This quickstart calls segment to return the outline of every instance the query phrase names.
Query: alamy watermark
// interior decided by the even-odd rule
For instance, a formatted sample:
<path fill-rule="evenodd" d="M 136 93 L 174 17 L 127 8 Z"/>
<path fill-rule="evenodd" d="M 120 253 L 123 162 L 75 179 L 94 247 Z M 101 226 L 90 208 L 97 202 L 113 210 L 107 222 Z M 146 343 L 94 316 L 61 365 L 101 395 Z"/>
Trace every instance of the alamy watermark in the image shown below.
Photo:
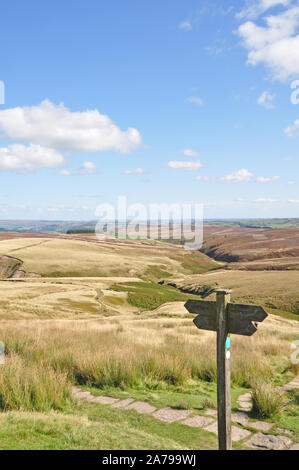
<path fill-rule="evenodd" d="M 0 365 L 5 363 L 5 346 L 3 342 L 1 340 L 0 342 Z"/>
<path fill-rule="evenodd" d="M 0 105 L 6 104 L 5 103 L 5 86 L 4 82 L 0 80 Z"/>
<path fill-rule="evenodd" d="M 294 89 L 294 90 L 291 95 L 291 103 L 295 105 L 299 104 L 299 80 L 294 80 L 291 84 L 291 88 Z"/>
<path fill-rule="evenodd" d="M 172 240 L 183 245 L 185 249 L 192 250 L 200 250 L 203 240 L 203 204 L 168 204 L 166 203 L 145 205 L 141 203 L 127 204 L 127 200 L 125 196 L 119 196 L 116 205 L 105 203 L 99 205 L 96 209 L 96 215 L 98 219 L 95 230 L 97 238 L 102 240 L 107 238 L 135 240 L 140 240 L 147 239 L 168 241 Z"/>
<path fill-rule="evenodd" d="M 291 342 L 291 348 L 295 350 L 291 353 L 291 363 L 294 364 L 299 364 L 299 340 L 298 340 Z"/>

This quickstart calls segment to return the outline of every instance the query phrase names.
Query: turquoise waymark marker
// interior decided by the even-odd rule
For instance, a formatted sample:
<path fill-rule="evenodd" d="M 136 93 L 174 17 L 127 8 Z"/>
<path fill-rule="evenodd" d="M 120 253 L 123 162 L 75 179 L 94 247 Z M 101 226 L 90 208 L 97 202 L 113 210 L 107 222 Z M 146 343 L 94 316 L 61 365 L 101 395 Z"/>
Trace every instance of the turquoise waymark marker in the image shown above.
<path fill-rule="evenodd" d="M 231 345 L 231 338 L 229 337 L 227 337 L 226 342 L 226 349 L 230 349 Z"/>

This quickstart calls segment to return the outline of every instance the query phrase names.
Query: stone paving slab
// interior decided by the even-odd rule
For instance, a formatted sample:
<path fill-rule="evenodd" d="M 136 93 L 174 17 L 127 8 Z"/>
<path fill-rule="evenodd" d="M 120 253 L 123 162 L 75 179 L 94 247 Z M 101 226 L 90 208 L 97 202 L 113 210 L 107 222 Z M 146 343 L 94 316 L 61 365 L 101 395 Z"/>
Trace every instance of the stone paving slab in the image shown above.
<path fill-rule="evenodd" d="M 88 391 L 80 391 L 82 392 L 77 392 L 73 394 L 74 397 L 78 399 L 82 399 L 91 400 L 94 396 Z"/>
<path fill-rule="evenodd" d="M 299 444 L 298 443 L 293 445 L 288 449 L 291 450 L 299 450 Z"/>
<path fill-rule="evenodd" d="M 92 397 L 94 398 L 90 401 L 98 403 L 105 405 L 111 405 L 119 401 L 120 400 L 115 398 L 104 396 L 99 396 L 95 397 Z"/>
<path fill-rule="evenodd" d="M 205 415 L 208 415 L 217 417 L 217 410 L 213 409 L 209 409 L 205 411 Z"/>
<path fill-rule="evenodd" d="M 251 432 L 245 429 L 240 428 L 232 425 L 231 429 L 232 437 L 232 441 L 236 442 L 246 438 L 250 436 Z M 218 435 L 218 425 L 216 420 L 214 423 L 204 427 L 204 430 L 214 433 Z"/>
<path fill-rule="evenodd" d="M 243 412 L 246 411 L 251 411 L 252 407 L 252 404 L 249 402 L 242 402 L 238 403 L 239 407 L 239 411 Z"/>
<path fill-rule="evenodd" d="M 290 430 L 281 428 L 276 428 L 275 431 L 276 432 L 280 434 L 280 433 L 290 435 L 290 436 L 294 435 L 294 432 Z"/>
<path fill-rule="evenodd" d="M 232 417 L 231 415 L 232 422 L 233 422 L 240 425 L 247 425 L 249 421 L 249 418 L 247 414 L 243 411 L 240 411 L 236 413 L 232 413 Z"/>
<path fill-rule="evenodd" d="M 279 388 L 282 389 L 284 391 L 289 391 L 294 389 L 299 388 L 299 377 L 297 377 L 290 382 L 286 384 Z"/>
<path fill-rule="evenodd" d="M 258 430 L 261 431 L 269 431 L 274 425 L 274 423 L 265 422 L 261 421 L 256 421 L 254 422 L 250 422 L 249 421 L 248 426 Z"/>
<path fill-rule="evenodd" d="M 102 404 L 111 405 L 116 408 L 132 409 L 140 413 L 149 414 L 162 421 L 170 423 L 177 421 L 182 421 L 182 423 L 191 427 L 200 427 L 212 433 L 218 434 L 218 428 L 217 421 L 213 418 L 217 418 L 217 410 L 213 409 L 209 409 L 205 411 L 205 416 L 198 415 L 189 417 L 193 412 L 192 410 L 178 410 L 168 407 L 159 410 L 146 402 L 136 401 L 132 398 L 123 399 L 123 400 L 106 396 L 94 396 L 88 391 L 84 391 L 79 388 L 74 386 L 72 392 L 74 398 L 86 400 Z M 286 434 L 277 436 L 264 434 L 261 432 L 251 435 L 250 431 L 236 426 L 232 426 L 232 441 L 239 441 L 251 436 L 245 444 L 249 447 L 257 449 L 282 450 L 299 450 L 299 444 L 293 443 L 291 439 L 285 435 L 293 436 L 294 432 L 287 429 L 279 428 L 274 429 L 278 433 Z M 251 391 L 240 396 L 237 400 L 240 408 L 238 412 L 232 414 L 232 422 L 266 432 L 272 428 L 275 424 L 261 421 L 250 422 L 246 412 L 252 409 L 251 397 Z M 299 376 L 291 382 L 283 387 L 276 387 L 285 390 L 290 390 L 299 387 Z"/>
<path fill-rule="evenodd" d="M 240 395 L 237 400 L 239 402 L 247 402 L 251 401 L 252 395 L 251 397 L 251 392 L 247 392 L 247 393 Z"/>
<path fill-rule="evenodd" d="M 198 416 L 191 417 L 182 422 L 182 423 L 191 427 L 204 427 L 214 422 L 215 421 L 213 418 L 205 416 L 197 415 Z"/>
<path fill-rule="evenodd" d="M 148 404 L 148 403 L 140 401 L 137 401 L 124 408 L 134 410 L 142 414 L 150 414 L 156 411 L 156 407 L 153 406 Z"/>
<path fill-rule="evenodd" d="M 287 450 L 292 444 L 292 440 L 285 436 L 280 436 L 266 435 L 262 433 L 257 433 L 252 436 L 245 444 L 249 447 L 259 449 L 257 448 L 261 448 L 271 450 Z"/>
<path fill-rule="evenodd" d="M 194 413 L 190 410 L 178 410 L 168 407 L 160 409 L 153 414 L 154 417 L 162 421 L 164 421 L 170 423 L 184 419 L 185 419 L 192 413 Z"/>
<path fill-rule="evenodd" d="M 134 402 L 134 399 L 132 398 L 128 398 L 117 402 L 117 403 L 112 404 L 112 407 L 116 408 L 120 408 L 125 407 L 129 405 L 133 402 Z"/>

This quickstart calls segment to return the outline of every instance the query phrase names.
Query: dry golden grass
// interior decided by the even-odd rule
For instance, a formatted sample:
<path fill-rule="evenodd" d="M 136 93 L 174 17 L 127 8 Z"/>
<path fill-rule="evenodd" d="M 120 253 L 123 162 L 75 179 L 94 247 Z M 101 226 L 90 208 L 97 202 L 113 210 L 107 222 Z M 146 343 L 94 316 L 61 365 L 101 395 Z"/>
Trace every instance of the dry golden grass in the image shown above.
<path fill-rule="evenodd" d="M 124 389 L 128 387 L 147 389 L 163 388 L 174 385 L 185 387 L 194 380 L 215 381 L 216 375 L 215 348 L 215 333 L 196 330 L 189 315 L 184 318 L 179 310 L 184 308 L 182 303 L 175 303 L 176 317 L 165 318 L 165 306 L 161 308 L 163 315 L 159 318 L 159 309 L 155 310 L 156 318 L 152 317 L 153 312 L 144 313 L 140 318 L 132 314 L 84 320 L 34 320 L 20 321 L 2 320 L 0 328 L 0 338 L 5 344 L 8 361 L 11 371 L 16 370 L 17 383 L 27 383 L 26 372 L 22 378 L 21 369 L 31 371 L 32 377 L 36 377 L 37 383 L 41 382 L 41 390 L 48 390 L 44 383 L 44 370 L 49 376 L 67 377 L 68 382 L 93 386 L 100 388 L 113 387 Z M 269 382 L 281 379 L 281 374 L 292 369 L 290 361 L 290 340 L 299 335 L 298 323 L 270 316 L 253 337 L 234 336 L 232 340 L 232 382 L 240 386 L 251 387 L 259 380 Z M 3 389 L 7 389 L 7 375 L 1 376 L 6 369 L 0 369 L 0 397 Z M 19 403 L 16 399 L 5 392 L 7 397 L 7 403 Z M 41 409 L 31 402 L 24 407 Z M 170 314 L 173 308 L 171 302 L 167 308 Z M 61 387 L 65 390 L 65 384 L 62 380 Z"/>
<path fill-rule="evenodd" d="M 150 245 L 147 241 L 133 244 L 124 242 L 120 243 L 113 241 L 100 242 L 95 239 L 90 241 L 60 238 L 20 238 L 1 240 L 0 245 L 0 255 L 7 255 L 18 258 L 23 261 L 22 269 L 29 273 L 36 273 L 45 276 L 55 277 L 66 276 L 72 277 L 93 276 L 141 276 L 147 273 L 152 274 L 166 273 L 166 274 L 199 272 L 218 267 L 219 263 L 212 260 L 202 253 L 198 252 L 187 252 L 180 246 L 171 246 L 160 244 Z"/>
<path fill-rule="evenodd" d="M 233 289 L 232 301 L 239 301 L 245 303 L 254 303 L 263 306 L 272 313 L 276 310 L 284 312 L 299 313 L 299 295 L 298 291 L 299 279 L 299 271 L 257 271 L 259 272 L 245 271 L 222 270 L 204 274 L 177 277 L 177 285 L 182 287 L 204 285 L 218 288 Z"/>

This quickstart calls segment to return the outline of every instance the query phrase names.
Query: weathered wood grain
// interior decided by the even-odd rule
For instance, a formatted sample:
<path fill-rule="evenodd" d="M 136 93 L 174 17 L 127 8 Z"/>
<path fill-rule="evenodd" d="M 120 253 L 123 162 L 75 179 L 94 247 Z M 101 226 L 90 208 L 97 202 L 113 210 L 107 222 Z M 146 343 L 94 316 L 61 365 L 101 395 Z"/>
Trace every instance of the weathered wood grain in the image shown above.
<path fill-rule="evenodd" d="M 268 315 L 263 307 L 252 305 L 246 305 L 229 303 L 227 306 L 228 320 L 228 331 L 233 334 L 236 334 L 250 336 L 256 332 L 256 328 L 252 322 L 254 321 L 258 322 L 262 322 Z"/>
<path fill-rule="evenodd" d="M 247 305 L 227 303 L 226 309 L 227 311 L 227 333 L 250 336 L 256 332 L 256 328 L 252 322 L 262 322 L 268 315 L 263 307 L 252 305 Z M 216 303 L 212 301 L 194 300 L 189 299 L 185 304 L 185 306 L 189 313 L 199 314 L 193 321 L 197 328 L 212 331 L 217 331 L 217 316 Z"/>
<path fill-rule="evenodd" d="M 219 450 L 232 450 L 231 431 L 231 405 L 230 382 L 230 358 L 226 354 L 226 340 L 228 332 L 228 324 L 227 305 L 230 299 L 230 292 L 224 291 L 217 291 L 216 297 L 217 315 L 217 396 L 218 418 L 218 434 Z"/>

